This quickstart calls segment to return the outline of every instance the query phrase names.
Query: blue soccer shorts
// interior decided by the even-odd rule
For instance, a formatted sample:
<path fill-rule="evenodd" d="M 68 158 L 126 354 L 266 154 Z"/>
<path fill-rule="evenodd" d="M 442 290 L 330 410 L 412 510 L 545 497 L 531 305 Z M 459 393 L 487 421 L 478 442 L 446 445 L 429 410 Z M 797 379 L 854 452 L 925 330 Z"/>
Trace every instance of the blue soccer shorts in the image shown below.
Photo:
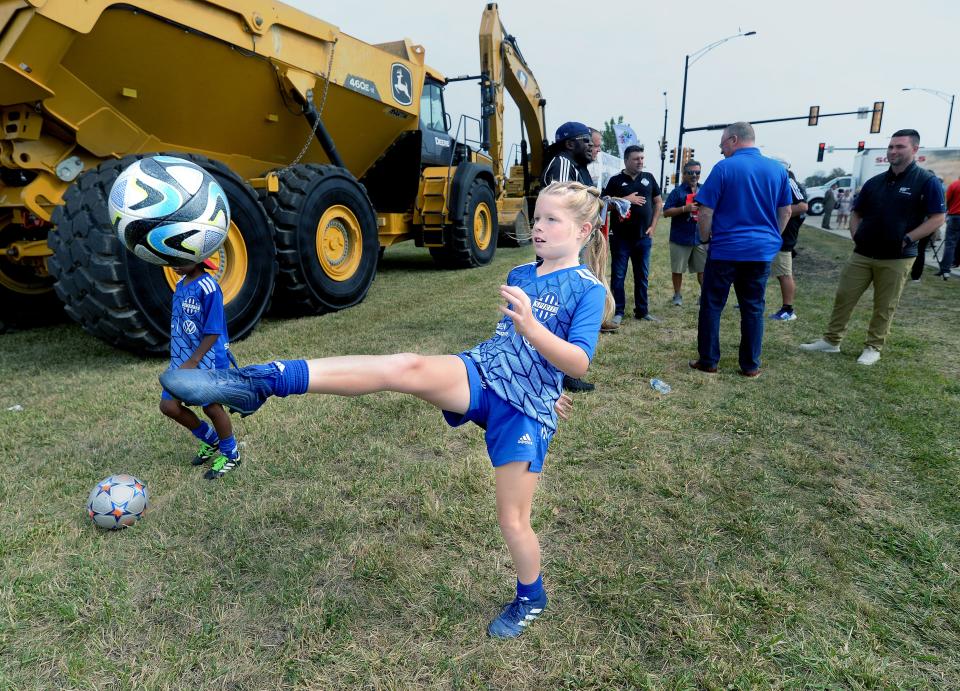
<path fill-rule="evenodd" d="M 470 389 L 470 402 L 468 411 L 464 414 L 443 411 L 444 418 L 450 426 L 456 427 L 471 421 L 485 430 L 485 438 L 488 454 L 494 467 L 513 462 L 529 462 L 529 472 L 541 472 L 554 431 L 518 410 L 491 390 L 473 360 L 461 352 L 458 356 L 466 367 Z"/>

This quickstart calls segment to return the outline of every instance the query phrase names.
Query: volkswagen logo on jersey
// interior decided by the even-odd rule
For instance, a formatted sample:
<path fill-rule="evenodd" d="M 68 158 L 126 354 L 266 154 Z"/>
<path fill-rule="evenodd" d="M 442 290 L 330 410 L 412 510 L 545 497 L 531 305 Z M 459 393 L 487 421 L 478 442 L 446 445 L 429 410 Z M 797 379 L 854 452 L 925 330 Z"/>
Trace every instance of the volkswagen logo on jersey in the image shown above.
<path fill-rule="evenodd" d="M 533 314 L 539 322 L 544 323 L 557 314 L 560 307 L 560 301 L 557 295 L 552 292 L 548 292 L 535 299 L 531 305 Z"/>
<path fill-rule="evenodd" d="M 184 313 L 188 315 L 194 315 L 200 312 L 201 306 L 198 299 L 194 296 L 190 296 L 182 301 L 181 306 Z"/>
<path fill-rule="evenodd" d="M 401 63 L 393 63 L 391 66 L 391 81 L 392 95 L 395 101 L 401 105 L 408 106 L 413 102 L 412 91 L 412 77 L 409 68 L 405 65 Z"/>
<path fill-rule="evenodd" d="M 183 331 L 188 334 L 193 334 L 197 331 L 197 327 L 196 323 L 191 320 L 183 320 L 182 325 Z"/>

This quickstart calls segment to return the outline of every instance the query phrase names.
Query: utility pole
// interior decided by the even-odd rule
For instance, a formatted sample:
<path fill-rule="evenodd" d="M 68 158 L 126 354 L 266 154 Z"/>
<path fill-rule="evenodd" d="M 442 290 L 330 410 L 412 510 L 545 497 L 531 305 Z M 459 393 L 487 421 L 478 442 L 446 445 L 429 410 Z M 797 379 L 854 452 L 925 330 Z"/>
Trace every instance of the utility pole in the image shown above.
<path fill-rule="evenodd" d="M 664 101 L 664 117 L 663 134 L 660 143 L 660 158 L 661 162 L 659 186 L 662 191 L 663 189 L 667 141 L 666 142 L 668 115 L 667 92 L 663 91 Z"/>

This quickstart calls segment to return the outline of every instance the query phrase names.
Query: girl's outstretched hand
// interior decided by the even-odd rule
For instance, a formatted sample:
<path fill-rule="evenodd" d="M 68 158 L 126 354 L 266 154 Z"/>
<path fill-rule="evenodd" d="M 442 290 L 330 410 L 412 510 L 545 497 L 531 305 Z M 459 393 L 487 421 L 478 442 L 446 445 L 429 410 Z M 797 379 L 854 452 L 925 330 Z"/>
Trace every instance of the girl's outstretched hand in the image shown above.
<path fill-rule="evenodd" d="M 533 314 L 529 297 L 521 288 L 501 284 L 500 289 L 500 296 L 507 301 L 509 305 L 502 305 L 498 308 L 501 313 L 511 318 L 514 324 L 515 331 L 522 336 L 528 336 L 531 329 L 539 323 Z"/>

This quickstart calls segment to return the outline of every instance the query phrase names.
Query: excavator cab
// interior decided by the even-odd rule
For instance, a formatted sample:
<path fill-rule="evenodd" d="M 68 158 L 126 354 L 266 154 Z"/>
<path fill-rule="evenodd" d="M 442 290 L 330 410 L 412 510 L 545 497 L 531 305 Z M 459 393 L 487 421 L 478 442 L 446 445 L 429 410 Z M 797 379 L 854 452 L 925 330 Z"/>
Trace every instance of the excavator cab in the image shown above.
<path fill-rule="evenodd" d="M 450 125 L 450 116 L 445 112 L 443 96 L 443 83 L 428 77 L 425 81 L 421 95 L 419 123 L 419 128 L 422 134 L 421 166 L 446 166 L 451 164 L 451 155 L 454 142 L 449 133 Z"/>

